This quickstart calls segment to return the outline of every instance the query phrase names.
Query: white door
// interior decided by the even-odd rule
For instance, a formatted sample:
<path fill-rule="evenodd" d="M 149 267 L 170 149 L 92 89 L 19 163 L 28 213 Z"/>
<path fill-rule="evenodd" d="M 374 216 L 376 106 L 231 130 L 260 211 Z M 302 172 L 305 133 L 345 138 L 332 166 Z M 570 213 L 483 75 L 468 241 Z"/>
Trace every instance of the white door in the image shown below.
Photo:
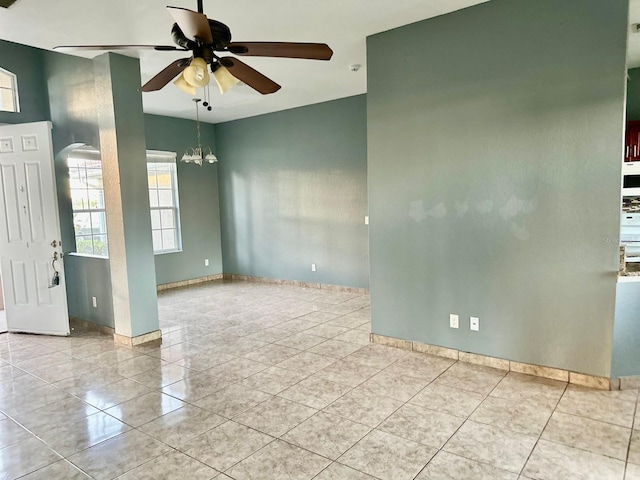
<path fill-rule="evenodd" d="M 0 267 L 2 276 L 8 331 L 60 335 L 69 335 L 69 326 L 64 269 L 61 257 L 60 232 L 51 138 L 51 122 L 39 122 L 27 124 L 0 126 Z"/>

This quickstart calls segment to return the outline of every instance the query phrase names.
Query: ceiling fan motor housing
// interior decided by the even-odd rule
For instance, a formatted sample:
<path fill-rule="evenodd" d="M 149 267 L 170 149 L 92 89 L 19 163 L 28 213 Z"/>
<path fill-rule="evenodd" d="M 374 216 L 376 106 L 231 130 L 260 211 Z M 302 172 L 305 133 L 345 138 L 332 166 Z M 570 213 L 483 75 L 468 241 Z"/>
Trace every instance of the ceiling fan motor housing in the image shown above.
<path fill-rule="evenodd" d="M 230 30 L 228 26 L 216 20 L 208 19 L 212 34 L 213 40 L 213 44 L 214 50 L 222 50 L 226 48 L 232 39 Z"/>
<path fill-rule="evenodd" d="M 209 45 L 199 45 L 199 43 L 186 37 L 182 30 L 177 23 L 174 23 L 171 33 L 174 43 L 183 48 L 191 50 L 195 50 L 199 47 L 208 47 L 215 51 L 224 50 L 231 41 L 231 32 L 227 25 L 212 19 L 208 19 L 211 31 L 213 42 Z"/>

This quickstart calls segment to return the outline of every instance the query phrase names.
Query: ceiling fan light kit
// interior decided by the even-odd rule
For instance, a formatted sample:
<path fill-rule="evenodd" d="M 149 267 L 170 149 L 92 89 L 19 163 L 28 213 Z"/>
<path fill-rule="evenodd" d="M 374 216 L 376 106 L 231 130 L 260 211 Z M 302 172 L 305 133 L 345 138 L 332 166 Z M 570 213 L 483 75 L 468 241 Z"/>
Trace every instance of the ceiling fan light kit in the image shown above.
<path fill-rule="evenodd" d="M 182 74 L 173 82 L 176 87 L 177 87 L 184 92 L 192 96 L 196 96 L 196 88 L 192 85 L 187 82 L 187 81 Z"/>
<path fill-rule="evenodd" d="M 221 94 L 225 93 L 239 83 L 239 80 L 231 74 L 227 68 L 223 66 L 220 66 L 212 72 L 215 80 L 219 88 Z"/>
<path fill-rule="evenodd" d="M 187 83 L 197 88 L 202 88 L 209 84 L 210 78 L 207 68 L 207 64 L 204 59 L 197 57 L 192 59 L 190 65 L 186 67 L 182 75 Z"/>
<path fill-rule="evenodd" d="M 273 93 L 280 89 L 280 85 L 233 56 L 219 56 L 218 53 L 246 56 L 325 60 L 330 60 L 334 53 L 328 45 L 321 43 L 268 42 L 232 42 L 230 28 L 219 21 L 207 18 L 203 13 L 202 0 L 198 0 L 198 12 L 180 7 L 166 7 L 175 21 L 171 33 L 174 43 L 178 46 L 132 45 L 61 46 L 54 49 L 67 50 L 79 49 L 87 50 L 153 49 L 159 51 L 192 51 L 192 57 L 176 60 L 152 78 L 140 89 L 144 92 L 158 91 L 178 76 L 174 83 L 177 87 L 191 95 L 196 95 L 195 89 L 207 86 L 210 80 L 208 65 L 221 92 L 226 92 L 236 84 L 242 82 L 264 95 Z"/>

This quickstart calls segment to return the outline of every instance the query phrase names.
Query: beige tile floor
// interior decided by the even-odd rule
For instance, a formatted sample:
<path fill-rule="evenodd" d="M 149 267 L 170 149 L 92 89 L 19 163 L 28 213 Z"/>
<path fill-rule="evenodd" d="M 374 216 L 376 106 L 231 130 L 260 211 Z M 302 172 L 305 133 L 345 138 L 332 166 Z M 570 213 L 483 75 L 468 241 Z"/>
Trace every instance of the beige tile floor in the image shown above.
<path fill-rule="evenodd" d="M 155 347 L 117 348 L 109 336 L 78 330 L 69 338 L 0 334 L 0 478 L 57 479 L 207 479 L 263 480 L 546 479 L 640 480 L 640 416 L 637 411 L 638 391 L 609 392 L 593 391 L 552 381 L 369 344 L 369 297 L 355 294 L 261 284 L 218 282 L 159 294 L 163 344 Z"/>

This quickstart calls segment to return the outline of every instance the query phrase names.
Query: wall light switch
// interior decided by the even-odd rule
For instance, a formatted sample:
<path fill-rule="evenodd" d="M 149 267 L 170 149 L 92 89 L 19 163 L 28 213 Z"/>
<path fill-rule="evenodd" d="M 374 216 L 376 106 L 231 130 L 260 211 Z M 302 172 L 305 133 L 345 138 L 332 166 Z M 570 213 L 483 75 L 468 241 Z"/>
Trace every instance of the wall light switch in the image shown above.
<path fill-rule="evenodd" d="M 369 225 L 369 216 L 366 216 L 365 215 L 364 220 L 365 225 Z"/>
<path fill-rule="evenodd" d="M 92 297 L 92 304 L 93 308 L 97 308 L 97 297 L 93 296 Z"/>
<path fill-rule="evenodd" d="M 450 314 L 450 328 L 455 328 L 455 329 L 459 328 L 459 316 L 455 314 Z"/>
<path fill-rule="evenodd" d="M 477 317 L 470 317 L 470 330 L 475 331 L 479 331 L 479 318 Z"/>
<path fill-rule="evenodd" d="M 311 270 L 312 272 L 316 272 L 317 271 L 316 266 L 315 262 L 314 264 L 313 262 L 311 265 Z"/>
<path fill-rule="evenodd" d="M 209 259 L 205 259 L 204 261 L 204 265 L 207 266 L 209 266 Z"/>

